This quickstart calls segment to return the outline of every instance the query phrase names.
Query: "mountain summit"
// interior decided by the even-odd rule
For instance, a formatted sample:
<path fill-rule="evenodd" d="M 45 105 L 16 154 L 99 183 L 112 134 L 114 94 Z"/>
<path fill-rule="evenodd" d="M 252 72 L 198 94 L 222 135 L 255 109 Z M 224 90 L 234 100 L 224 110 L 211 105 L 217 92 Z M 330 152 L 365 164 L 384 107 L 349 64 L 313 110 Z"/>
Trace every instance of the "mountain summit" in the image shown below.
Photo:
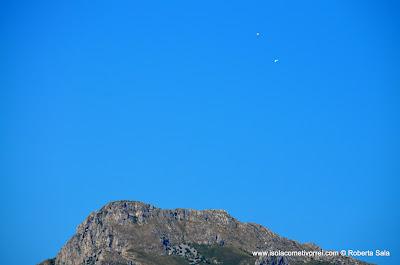
<path fill-rule="evenodd" d="M 164 210 L 145 203 L 133 201 L 116 201 L 106 205 L 98 211 L 90 214 L 83 223 L 78 226 L 76 233 L 66 244 L 54 259 L 44 261 L 38 265 L 183 265 L 206 264 L 256 265 L 327 264 L 368 264 L 351 258 L 342 256 L 317 256 L 312 257 L 298 256 L 277 257 L 273 256 L 258 256 L 253 254 L 271 251 L 309 251 L 322 252 L 321 248 L 312 244 L 303 244 L 281 237 L 262 226 L 257 224 L 240 222 L 222 210 L 200 210 L 182 209 Z"/>

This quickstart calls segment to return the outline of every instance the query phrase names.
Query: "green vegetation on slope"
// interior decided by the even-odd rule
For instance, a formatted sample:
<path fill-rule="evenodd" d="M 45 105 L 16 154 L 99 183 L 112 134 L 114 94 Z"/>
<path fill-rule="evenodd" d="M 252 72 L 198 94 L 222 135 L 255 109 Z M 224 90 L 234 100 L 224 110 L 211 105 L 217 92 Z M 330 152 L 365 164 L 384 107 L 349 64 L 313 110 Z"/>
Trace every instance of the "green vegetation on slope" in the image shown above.
<path fill-rule="evenodd" d="M 217 246 L 199 245 L 197 244 L 193 246 L 206 260 L 215 264 L 219 263 L 229 265 L 247 265 L 254 264 L 256 259 L 253 256 L 246 252 L 236 248 L 223 246 Z"/>
<path fill-rule="evenodd" d="M 197 264 L 212 264 L 235 265 L 254 265 L 256 260 L 251 254 L 237 248 L 226 246 L 208 245 L 196 244 L 190 245 L 195 248 L 202 257 L 202 261 Z M 127 251 L 131 257 L 140 262 L 140 261 L 147 264 L 160 265 L 190 265 L 189 261 L 182 257 L 178 256 L 157 255 L 151 254 L 142 251 L 132 250 Z M 331 263 L 314 261 L 309 263 L 300 263 L 303 265 L 334 265 Z M 41 265 L 53 265 L 55 260 L 56 259 L 50 259 L 38 264 Z M 296 265 L 300 265 L 300 264 L 293 264 Z"/>

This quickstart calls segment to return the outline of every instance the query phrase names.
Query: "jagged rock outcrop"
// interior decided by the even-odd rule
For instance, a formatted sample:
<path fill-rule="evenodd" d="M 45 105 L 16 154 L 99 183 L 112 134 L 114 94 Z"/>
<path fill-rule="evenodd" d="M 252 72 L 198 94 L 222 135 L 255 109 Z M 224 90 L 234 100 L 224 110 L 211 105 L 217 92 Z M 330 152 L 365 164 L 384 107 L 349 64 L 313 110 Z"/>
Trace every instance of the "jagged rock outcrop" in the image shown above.
<path fill-rule="evenodd" d="M 149 265 L 188 264 L 254 264 L 258 265 L 317 264 L 367 264 L 344 256 L 314 258 L 306 257 L 255 257 L 251 254 L 255 251 L 281 250 L 306 251 L 321 250 L 313 244 L 302 244 L 279 236 L 261 225 L 250 223 L 241 223 L 223 210 L 196 210 L 182 209 L 164 210 L 145 203 L 130 201 L 116 201 L 106 205 L 98 211 L 91 213 L 77 229 L 76 233 L 59 252 L 55 259 L 43 261 L 40 265 Z"/>

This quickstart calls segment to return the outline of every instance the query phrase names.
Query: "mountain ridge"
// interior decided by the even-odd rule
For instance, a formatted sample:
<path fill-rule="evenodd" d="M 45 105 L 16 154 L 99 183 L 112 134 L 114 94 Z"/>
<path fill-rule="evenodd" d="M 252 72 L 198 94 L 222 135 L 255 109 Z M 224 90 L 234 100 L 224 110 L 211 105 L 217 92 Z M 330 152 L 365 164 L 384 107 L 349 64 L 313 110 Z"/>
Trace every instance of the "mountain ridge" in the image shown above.
<path fill-rule="evenodd" d="M 223 210 L 210 209 L 200 210 L 180 208 L 172 209 L 162 209 L 149 204 L 138 201 L 123 200 L 110 202 L 97 211 L 91 213 L 78 227 L 75 234 L 62 248 L 55 258 L 44 261 L 38 265 L 130 265 L 207 264 L 238 264 L 273 265 L 308 264 L 369 264 L 351 258 L 342 256 L 330 257 L 253 257 L 252 252 L 259 251 L 279 250 L 286 251 L 321 251 L 321 248 L 311 243 L 301 243 L 280 236 L 267 228 L 252 222 L 241 222 Z"/>

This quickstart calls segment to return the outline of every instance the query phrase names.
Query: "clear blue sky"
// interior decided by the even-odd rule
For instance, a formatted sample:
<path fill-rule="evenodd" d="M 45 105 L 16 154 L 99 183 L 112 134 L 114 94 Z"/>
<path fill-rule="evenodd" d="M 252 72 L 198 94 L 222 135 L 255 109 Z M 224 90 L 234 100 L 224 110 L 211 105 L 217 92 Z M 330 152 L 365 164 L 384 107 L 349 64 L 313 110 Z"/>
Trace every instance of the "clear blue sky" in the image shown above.
<path fill-rule="evenodd" d="M 1 1 L 0 12 L 0 186 L 2 206 L 0 223 L 2 264 L 34 264 L 46 258 L 53 257 L 87 215 L 111 200 L 127 199 L 145 201 L 160 207 L 222 208 L 241 220 L 259 223 L 284 236 L 304 242 L 314 242 L 328 249 L 389 249 L 393 257 L 369 259 L 382 264 L 400 264 L 399 230 L 400 124 L 399 116 L 400 84 L 400 32 L 399 5 L 394 1 L 289 1 Z"/>

